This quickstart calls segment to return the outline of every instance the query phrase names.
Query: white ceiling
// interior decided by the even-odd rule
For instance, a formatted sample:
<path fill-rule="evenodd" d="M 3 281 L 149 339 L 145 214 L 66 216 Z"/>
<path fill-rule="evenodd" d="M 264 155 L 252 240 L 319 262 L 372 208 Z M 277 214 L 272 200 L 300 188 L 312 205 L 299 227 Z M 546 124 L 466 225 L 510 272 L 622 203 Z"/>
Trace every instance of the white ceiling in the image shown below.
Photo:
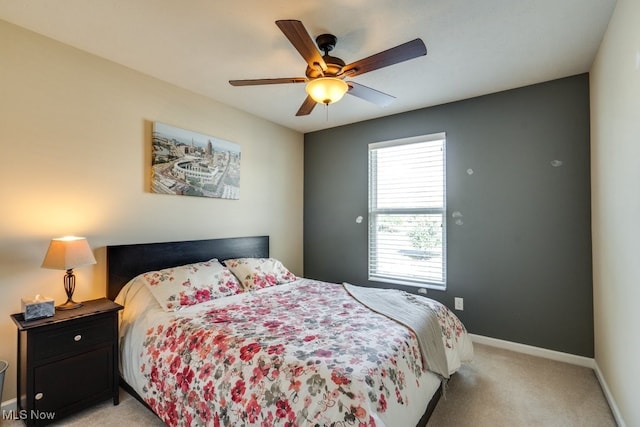
<path fill-rule="evenodd" d="M 327 0 L 321 1 L 267 0 L 0 0 L 0 18 L 78 48 L 298 131 L 308 132 L 537 83 L 589 71 L 615 5 L 615 0 Z M 306 63 L 274 23 L 279 19 L 300 19 L 313 38 L 322 33 L 332 33 L 339 39 L 333 54 L 350 63 L 418 37 L 425 42 L 428 52 L 426 56 L 358 76 L 352 80 L 397 97 L 393 104 L 383 108 L 349 95 L 329 107 L 328 118 L 324 106 L 317 106 L 310 116 L 294 117 L 306 95 L 303 84 L 233 87 L 227 81 L 231 79 L 304 77 Z"/>

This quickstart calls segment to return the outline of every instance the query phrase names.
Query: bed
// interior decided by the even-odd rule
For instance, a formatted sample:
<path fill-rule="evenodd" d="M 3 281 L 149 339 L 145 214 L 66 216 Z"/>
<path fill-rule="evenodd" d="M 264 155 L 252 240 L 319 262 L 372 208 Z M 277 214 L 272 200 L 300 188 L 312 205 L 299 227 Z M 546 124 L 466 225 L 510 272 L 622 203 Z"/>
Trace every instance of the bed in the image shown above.
<path fill-rule="evenodd" d="M 411 329 L 383 314 L 386 307 L 367 307 L 365 288 L 295 277 L 279 262 L 269 257 L 269 236 L 111 246 L 107 247 L 108 297 L 124 305 L 120 326 L 120 369 L 123 387 L 148 406 L 168 425 L 235 425 L 288 426 L 300 425 L 369 426 L 425 425 L 439 398 L 448 377 L 473 355 L 472 345 L 464 327 L 453 313 L 440 304 L 426 298 L 390 290 L 380 290 L 411 301 L 419 309 L 431 312 L 439 335 L 435 342 L 443 348 L 444 366 L 437 369 L 424 357 L 424 340 L 418 326 Z M 213 274 L 219 279 L 217 289 L 197 289 L 198 278 Z M 179 295 L 172 293 L 176 283 L 183 282 L 194 288 Z M 387 298 L 373 293 L 371 300 Z"/>

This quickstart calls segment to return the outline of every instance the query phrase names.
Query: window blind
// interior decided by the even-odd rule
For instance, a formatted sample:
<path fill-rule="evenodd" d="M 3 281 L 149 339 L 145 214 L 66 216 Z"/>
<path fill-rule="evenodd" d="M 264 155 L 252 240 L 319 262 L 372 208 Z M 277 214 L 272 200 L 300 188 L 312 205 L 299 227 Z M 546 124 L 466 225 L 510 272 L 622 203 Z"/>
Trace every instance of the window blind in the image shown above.
<path fill-rule="evenodd" d="M 369 144 L 369 279 L 418 286 L 444 288 L 446 281 L 446 197 L 445 174 L 445 133 Z"/>

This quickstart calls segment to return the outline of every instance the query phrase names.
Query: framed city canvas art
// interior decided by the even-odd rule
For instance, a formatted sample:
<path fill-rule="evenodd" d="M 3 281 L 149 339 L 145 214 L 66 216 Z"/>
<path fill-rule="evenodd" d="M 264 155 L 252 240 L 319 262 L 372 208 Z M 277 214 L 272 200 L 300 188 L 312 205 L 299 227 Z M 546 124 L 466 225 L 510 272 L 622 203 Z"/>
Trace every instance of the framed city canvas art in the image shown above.
<path fill-rule="evenodd" d="M 179 128 L 158 122 L 154 122 L 152 133 L 152 171 L 151 190 L 155 193 L 230 199 L 239 199 L 240 191 L 240 170 L 241 152 L 240 145 L 226 140 Z"/>

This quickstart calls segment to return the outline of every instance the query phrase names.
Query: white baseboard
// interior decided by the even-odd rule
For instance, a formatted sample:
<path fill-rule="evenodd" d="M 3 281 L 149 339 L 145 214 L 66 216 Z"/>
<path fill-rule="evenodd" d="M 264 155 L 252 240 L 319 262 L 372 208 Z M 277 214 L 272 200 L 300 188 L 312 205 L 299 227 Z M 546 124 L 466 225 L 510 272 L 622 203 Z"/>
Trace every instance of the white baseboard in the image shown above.
<path fill-rule="evenodd" d="M 600 384 L 604 394 L 606 398 L 618 427 L 626 427 L 626 424 L 612 395 L 605 379 L 596 361 L 594 370 L 597 378 Z"/>
<path fill-rule="evenodd" d="M 474 334 L 469 334 L 473 342 L 487 345 L 539 357 L 563 362 L 588 368 L 595 369 L 595 359 L 542 348 L 493 338 Z"/>
<path fill-rule="evenodd" d="M 3 414 L 9 412 L 16 411 L 17 409 L 17 400 L 18 399 L 14 398 L 0 403 L 0 414 Z"/>
<path fill-rule="evenodd" d="M 474 334 L 469 334 L 473 342 L 526 354 L 558 361 L 589 368 L 594 370 L 597 379 L 611 410 L 618 427 L 626 427 L 626 425 L 601 371 L 595 359 L 556 351 L 528 345 L 493 338 Z"/>

